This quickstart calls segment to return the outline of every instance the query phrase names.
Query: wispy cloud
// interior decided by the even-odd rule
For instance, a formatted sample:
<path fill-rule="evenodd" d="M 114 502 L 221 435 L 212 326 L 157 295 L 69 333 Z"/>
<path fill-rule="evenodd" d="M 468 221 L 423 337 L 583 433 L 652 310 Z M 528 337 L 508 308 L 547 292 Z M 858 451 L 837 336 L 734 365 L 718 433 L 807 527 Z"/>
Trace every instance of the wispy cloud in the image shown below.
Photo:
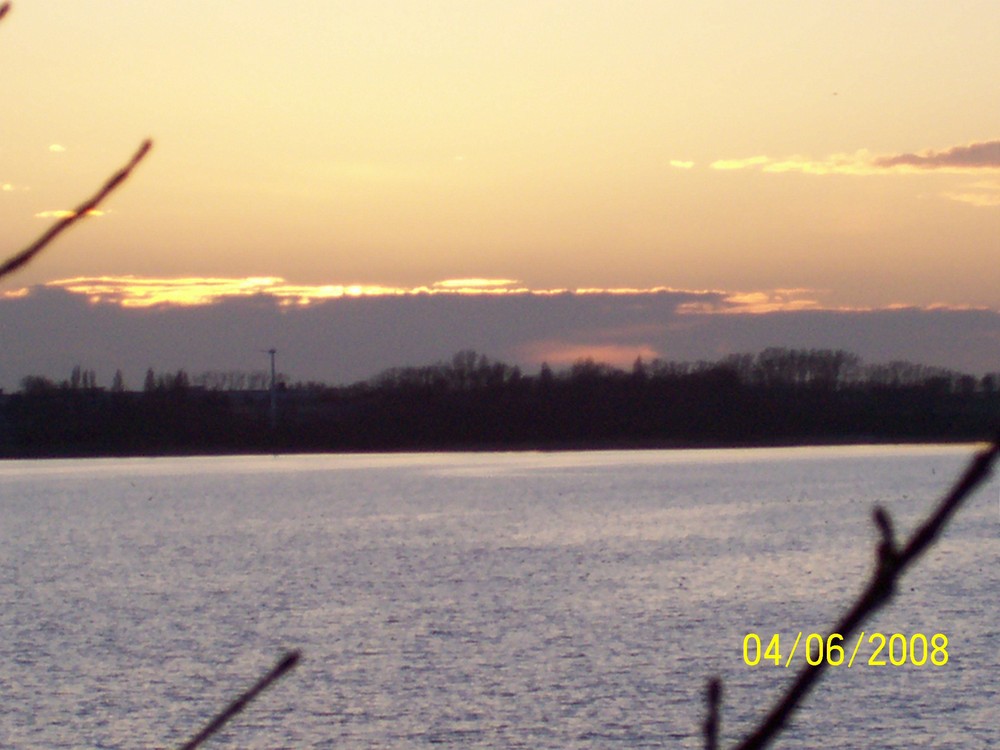
<path fill-rule="evenodd" d="M 815 175 L 842 174 L 859 175 L 883 173 L 889 170 L 875 166 L 873 156 L 867 150 L 860 150 L 852 154 L 834 154 L 821 159 L 816 159 L 799 155 L 777 159 L 765 156 L 758 156 L 740 159 L 724 159 L 713 162 L 710 166 L 714 170 L 729 171 L 755 169 L 768 173 L 796 172 Z"/>
<path fill-rule="evenodd" d="M 710 165 L 711 169 L 727 171 L 732 170 L 740 170 L 750 168 L 767 164 L 772 161 L 769 157 L 761 155 L 752 157 L 739 159 L 726 159 L 714 161 Z"/>
<path fill-rule="evenodd" d="M 798 172 L 806 174 L 819 175 L 839 174 L 850 175 L 863 175 L 880 173 L 886 171 L 873 166 L 872 154 L 865 150 L 860 150 L 852 154 L 836 154 L 817 160 L 799 156 L 788 157 L 780 160 L 770 160 L 762 167 L 762 171 L 770 173 Z"/>
<path fill-rule="evenodd" d="M 896 155 L 879 157 L 873 161 L 876 166 L 885 168 L 902 167 L 912 167 L 922 170 L 946 170 L 950 171 L 987 170 L 1000 170 L 1000 140 L 985 142 L 953 147 L 940 151 L 929 150 L 918 153 L 905 153 Z"/>
<path fill-rule="evenodd" d="M 675 168 L 682 169 L 689 169 L 693 168 L 695 163 L 693 161 L 681 160 L 670 160 L 669 165 Z"/>
<path fill-rule="evenodd" d="M 54 143 L 49 146 L 48 150 L 53 153 L 64 153 L 67 149 L 60 144 Z"/>
<path fill-rule="evenodd" d="M 730 170 L 758 169 L 767 173 L 796 172 L 817 175 L 841 174 L 846 175 L 864 175 L 902 173 L 924 173 L 931 172 L 957 174 L 1000 172 L 1000 140 L 950 147 L 942 151 L 928 150 L 918 153 L 905 153 L 876 155 L 864 149 L 849 153 L 833 154 L 819 159 L 800 155 L 776 158 L 761 155 L 746 158 L 717 160 L 709 165 L 712 169 L 725 171 Z"/>
<path fill-rule="evenodd" d="M 963 186 L 962 190 L 942 193 L 943 197 L 951 200 L 965 203 L 977 207 L 1000 207 L 1000 181 L 980 181 Z"/>
<path fill-rule="evenodd" d="M 1000 207 L 1000 193 L 991 194 L 985 193 L 964 193 L 948 192 L 941 195 L 951 200 L 968 204 L 977 207 Z"/>
<path fill-rule="evenodd" d="M 513 286 L 520 286 L 522 283 L 516 280 L 508 279 L 470 278 L 458 278 L 445 280 L 434 282 L 433 288 L 452 290 L 467 290 L 508 289 Z"/>
<path fill-rule="evenodd" d="M 34 214 L 34 218 L 41 218 L 45 219 L 50 218 L 54 218 L 61 219 L 76 216 L 76 212 L 72 210 L 46 210 Z M 97 209 L 92 209 L 87 212 L 87 216 L 104 216 L 107 212 Z"/>

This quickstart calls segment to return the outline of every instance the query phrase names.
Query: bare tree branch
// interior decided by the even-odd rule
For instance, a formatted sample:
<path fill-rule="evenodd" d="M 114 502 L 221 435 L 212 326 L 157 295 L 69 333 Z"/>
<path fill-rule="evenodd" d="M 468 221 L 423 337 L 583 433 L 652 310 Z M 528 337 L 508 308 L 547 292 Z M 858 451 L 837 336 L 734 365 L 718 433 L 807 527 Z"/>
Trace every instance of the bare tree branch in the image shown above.
<path fill-rule="evenodd" d="M 81 204 L 67 216 L 56 223 L 32 244 L 3 263 L 0 267 L 0 279 L 12 273 L 29 262 L 62 232 L 94 210 L 107 196 L 127 178 L 152 147 L 152 141 L 147 138 L 126 165 L 116 173 L 92 196 Z M 0 17 L 10 8 L 9 3 L 0 7 Z"/>
<path fill-rule="evenodd" d="M 249 689 L 229 704 L 224 710 L 219 713 L 196 735 L 183 746 L 180 750 L 193 750 L 218 731 L 223 725 L 240 712 L 265 689 L 297 665 L 301 655 L 299 651 L 291 651 L 286 654 L 271 670 Z"/>
<path fill-rule="evenodd" d="M 883 508 L 876 506 L 873 516 L 882 538 L 878 548 L 876 568 L 870 580 L 856 601 L 833 628 L 832 633 L 840 634 L 845 640 L 851 636 L 865 618 L 880 608 L 891 599 L 897 582 L 905 571 L 932 543 L 944 528 L 950 518 L 977 486 L 987 478 L 1000 453 L 1000 434 L 992 445 L 975 456 L 963 474 L 920 527 L 916 529 L 900 551 L 894 542 L 891 519 Z M 821 676 L 828 660 L 823 659 L 817 666 L 806 665 L 799 673 L 782 698 L 771 710 L 761 723 L 735 750 L 757 750 L 764 747 L 775 737 L 814 684 Z"/>
<path fill-rule="evenodd" d="M 705 750 L 717 750 L 718 744 L 718 731 L 722 692 L 722 681 L 718 678 L 714 678 L 708 682 L 707 693 L 708 711 L 704 725 L 705 745 Z"/>
<path fill-rule="evenodd" d="M 0 20 L 2 20 L 5 15 L 10 11 L 11 7 L 11 2 L 5 2 L 0 5 Z"/>

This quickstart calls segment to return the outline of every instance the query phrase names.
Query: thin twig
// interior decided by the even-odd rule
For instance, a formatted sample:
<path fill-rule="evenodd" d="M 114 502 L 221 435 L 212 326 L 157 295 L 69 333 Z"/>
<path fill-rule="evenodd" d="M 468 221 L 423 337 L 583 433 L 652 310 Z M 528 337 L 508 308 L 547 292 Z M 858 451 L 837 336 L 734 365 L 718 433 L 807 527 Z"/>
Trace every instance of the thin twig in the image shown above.
<path fill-rule="evenodd" d="M 11 2 L 5 2 L 0 5 L 0 20 L 10 11 L 11 7 Z"/>
<path fill-rule="evenodd" d="M 878 548 L 876 569 L 865 588 L 849 611 L 843 615 L 832 631 L 846 640 L 852 635 L 864 619 L 890 600 L 896 583 L 907 567 L 917 559 L 932 543 L 954 513 L 977 486 L 987 478 L 1000 453 L 1000 434 L 991 446 L 976 455 L 961 477 L 940 502 L 936 509 L 912 535 L 904 547 L 898 551 L 893 538 L 891 521 L 885 509 L 877 507 L 874 512 L 874 520 L 879 529 L 882 539 Z M 804 666 L 782 698 L 771 710 L 761 723 L 735 750 L 757 750 L 764 747 L 774 738 L 814 684 L 821 676 L 826 663 L 825 659 L 815 666 Z"/>
<path fill-rule="evenodd" d="M 152 141 L 147 138 L 126 165 L 116 173 L 92 196 L 81 204 L 67 216 L 56 223 L 32 244 L 6 261 L 0 268 L 0 279 L 29 262 L 63 231 L 93 210 L 117 187 L 130 175 L 132 171 L 146 155 L 152 146 Z M 6 6 L 0 7 L 0 15 L 4 12 L 1 8 Z"/>
<path fill-rule="evenodd" d="M 275 666 L 254 685 L 227 706 L 223 711 L 218 714 L 196 735 L 183 746 L 180 750 L 193 750 L 218 731 L 227 722 L 239 713 L 267 687 L 294 667 L 298 662 L 301 655 L 299 651 L 293 651 L 287 653 Z"/>

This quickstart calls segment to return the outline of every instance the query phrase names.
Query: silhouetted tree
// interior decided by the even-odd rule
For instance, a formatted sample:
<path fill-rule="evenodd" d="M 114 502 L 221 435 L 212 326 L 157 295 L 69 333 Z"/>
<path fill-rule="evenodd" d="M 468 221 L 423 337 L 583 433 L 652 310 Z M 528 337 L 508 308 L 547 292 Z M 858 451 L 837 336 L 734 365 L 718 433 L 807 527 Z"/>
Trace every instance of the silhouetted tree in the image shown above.
<path fill-rule="evenodd" d="M 35 395 L 57 391 L 57 385 L 51 380 L 43 376 L 33 375 L 25 376 L 21 381 L 21 392 L 27 395 Z"/>

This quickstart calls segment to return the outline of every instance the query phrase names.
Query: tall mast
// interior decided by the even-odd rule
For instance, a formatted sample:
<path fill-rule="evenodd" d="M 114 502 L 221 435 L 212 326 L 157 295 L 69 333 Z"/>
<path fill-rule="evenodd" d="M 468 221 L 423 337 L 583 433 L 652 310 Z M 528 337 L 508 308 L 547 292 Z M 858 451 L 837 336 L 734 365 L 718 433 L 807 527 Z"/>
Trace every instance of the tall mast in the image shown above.
<path fill-rule="evenodd" d="M 276 371 L 275 361 L 276 349 L 272 348 L 266 351 L 270 356 L 270 367 L 271 371 L 270 388 L 270 422 L 272 430 L 276 428 L 277 424 L 277 394 Z"/>

